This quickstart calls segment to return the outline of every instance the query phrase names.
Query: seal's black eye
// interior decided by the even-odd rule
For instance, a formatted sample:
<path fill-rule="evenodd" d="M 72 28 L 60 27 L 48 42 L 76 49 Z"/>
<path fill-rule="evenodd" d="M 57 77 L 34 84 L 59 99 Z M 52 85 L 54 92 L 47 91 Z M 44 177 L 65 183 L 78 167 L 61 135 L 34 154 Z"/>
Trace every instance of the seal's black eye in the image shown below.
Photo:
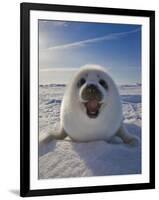
<path fill-rule="evenodd" d="M 108 86 L 106 82 L 104 81 L 106 80 L 100 79 L 99 81 L 100 85 L 106 89 L 107 91 L 108 87 Z"/>
<path fill-rule="evenodd" d="M 86 80 L 83 78 L 81 78 L 78 83 L 78 87 L 81 87 L 84 83 L 85 85 Z"/>

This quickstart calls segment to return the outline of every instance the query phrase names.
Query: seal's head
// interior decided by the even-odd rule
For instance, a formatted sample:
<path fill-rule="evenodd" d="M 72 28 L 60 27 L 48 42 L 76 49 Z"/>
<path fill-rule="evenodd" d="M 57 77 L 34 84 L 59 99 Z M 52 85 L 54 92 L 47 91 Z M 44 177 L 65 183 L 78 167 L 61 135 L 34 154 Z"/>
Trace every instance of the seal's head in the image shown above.
<path fill-rule="evenodd" d="M 79 96 L 79 100 L 83 108 L 83 109 L 89 118 L 95 118 L 99 115 L 102 108 L 102 105 L 105 105 L 107 101 L 106 101 L 108 93 L 109 87 L 108 88 L 108 83 L 105 79 L 103 72 L 103 69 L 102 71 L 96 68 L 96 70 L 91 68 L 91 70 L 87 69 L 82 75 L 81 73 L 79 80 L 77 81 L 77 85 Z"/>

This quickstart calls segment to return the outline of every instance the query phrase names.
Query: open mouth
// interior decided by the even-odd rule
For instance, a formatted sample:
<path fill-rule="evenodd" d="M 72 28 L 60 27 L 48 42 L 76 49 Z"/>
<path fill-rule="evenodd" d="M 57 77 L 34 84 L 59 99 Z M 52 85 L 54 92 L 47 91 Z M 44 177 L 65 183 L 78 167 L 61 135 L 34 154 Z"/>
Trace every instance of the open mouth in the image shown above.
<path fill-rule="evenodd" d="M 87 113 L 87 115 L 91 118 L 96 118 L 98 116 L 100 107 L 101 107 L 101 103 L 99 103 L 99 101 L 95 99 L 94 99 L 87 101 L 85 104 L 85 105 Z"/>

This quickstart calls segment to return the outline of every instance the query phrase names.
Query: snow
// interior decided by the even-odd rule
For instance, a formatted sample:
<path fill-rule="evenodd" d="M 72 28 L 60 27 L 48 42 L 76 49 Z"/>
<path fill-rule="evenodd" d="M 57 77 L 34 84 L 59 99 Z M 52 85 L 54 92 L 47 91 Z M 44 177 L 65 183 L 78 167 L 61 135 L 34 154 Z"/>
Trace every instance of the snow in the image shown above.
<path fill-rule="evenodd" d="M 57 178 L 74 177 L 82 177 L 97 176 L 129 174 L 137 174 L 141 173 L 141 144 L 134 147 L 130 147 L 130 146 L 123 143 L 120 138 L 116 138 L 112 143 L 108 143 L 104 141 L 97 141 L 85 143 L 79 143 L 71 141 L 68 137 L 64 140 L 57 140 L 51 141 L 47 144 L 39 146 L 39 179 Z M 49 130 L 53 130 L 58 131 L 59 127 L 59 119 L 61 102 L 65 89 L 65 85 L 55 84 L 49 84 L 45 85 L 39 85 L 39 134 L 41 135 L 46 134 Z M 124 122 L 126 126 L 130 133 L 135 135 L 141 138 L 141 84 L 136 84 L 132 85 L 125 85 L 119 86 L 119 91 L 121 96 L 123 108 Z"/>

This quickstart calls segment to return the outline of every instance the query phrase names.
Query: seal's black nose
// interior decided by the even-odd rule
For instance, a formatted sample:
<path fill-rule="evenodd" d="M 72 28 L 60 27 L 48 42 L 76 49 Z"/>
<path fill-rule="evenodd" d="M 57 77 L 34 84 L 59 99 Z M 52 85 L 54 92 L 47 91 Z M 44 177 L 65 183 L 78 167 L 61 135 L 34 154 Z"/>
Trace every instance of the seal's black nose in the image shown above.
<path fill-rule="evenodd" d="M 99 88 L 94 84 L 88 84 L 86 87 L 86 92 L 91 95 L 100 93 Z"/>
<path fill-rule="evenodd" d="M 89 84 L 88 86 L 87 84 L 87 88 L 92 90 L 96 90 L 97 88 L 97 86 L 93 84 Z"/>
<path fill-rule="evenodd" d="M 98 87 L 98 86 L 92 83 L 91 83 L 89 84 L 88 84 L 83 88 L 81 96 L 82 96 L 82 99 L 86 100 L 90 101 L 88 100 L 96 99 L 97 101 L 101 101 L 103 97 L 102 93 Z"/>

